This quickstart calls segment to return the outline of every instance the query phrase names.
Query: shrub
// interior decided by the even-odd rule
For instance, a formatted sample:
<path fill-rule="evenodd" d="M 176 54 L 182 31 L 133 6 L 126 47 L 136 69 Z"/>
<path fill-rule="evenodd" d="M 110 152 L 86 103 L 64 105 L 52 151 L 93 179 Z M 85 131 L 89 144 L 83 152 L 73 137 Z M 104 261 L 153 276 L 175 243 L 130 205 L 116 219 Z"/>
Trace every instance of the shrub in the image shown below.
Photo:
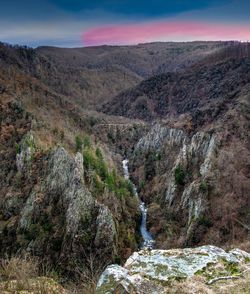
<path fill-rule="evenodd" d="M 98 176 L 95 172 L 93 176 L 93 181 L 95 189 L 97 193 L 101 193 L 103 190 L 105 186 L 101 179 L 100 180 L 99 174 Z"/>
<path fill-rule="evenodd" d="M 83 141 L 79 135 L 78 134 L 75 138 L 75 147 L 76 151 L 81 151 L 82 150 L 83 142 Z"/>
<path fill-rule="evenodd" d="M 21 146 L 17 143 L 15 144 L 16 154 L 19 154 L 21 151 Z"/>
<path fill-rule="evenodd" d="M 117 188 L 115 191 L 115 195 L 120 199 L 124 198 L 124 197 L 128 196 L 128 191 L 124 188 Z"/>
<path fill-rule="evenodd" d="M 99 159 L 103 159 L 103 156 L 101 151 L 100 148 L 96 148 L 96 155 Z"/>
<path fill-rule="evenodd" d="M 103 180 L 104 180 L 108 177 L 109 173 L 108 168 L 106 164 L 103 160 L 99 159 L 98 161 L 97 159 L 97 169 L 98 173 L 102 179 Z"/>
<path fill-rule="evenodd" d="M 208 187 L 206 182 L 204 181 L 203 180 L 200 184 L 199 189 L 201 192 L 206 193 L 208 191 Z"/>
<path fill-rule="evenodd" d="M 89 136 L 87 135 L 85 135 L 83 139 L 83 144 L 84 148 L 90 148 L 91 146 L 91 140 Z"/>
<path fill-rule="evenodd" d="M 88 120 L 89 125 L 92 127 L 97 124 L 98 121 L 97 118 L 93 117 L 89 117 Z"/>
<path fill-rule="evenodd" d="M 110 171 L 101 151 L 99 147 L 95 149 L 87 144 L 83 151 L 83 161 L 85 168 L 89 171 L 91 171 L 90 176 L 92 180 L 94 191 L 99 194 L 103 192 L 105 187 L 107 188 L 109 192 L 113 192 L 117 197 L 121 198 L 129 196 L 134 194 L 134 189 L 132 183 L 119 176 L 114 169 Z"/>
<path fill-rule="evenodd" d="M 122 262 L 121 257 L 116 255 L 114 258 L 114 263 L 118 264 L 119 266 Z"/>
<path fill-rule="evenodd" d="M 54 135 L 58 135 L 59 131 L 57 127 L 56 127 L 52 129 L 52 131 Z"/>
<path fill-rule="evenodd" d="M 156 173 L 155 168 L 155 155 L 150 153 L 146 155 L 146 158 L 144 168 L 144 174 L 145 180 L 150 180 L 154 177 Z"/>
<path fill-rule="evenodd" d="M 108 139 L 113 143 L 115 143 L 115 139 L 112 133 L 110 132 L 108 132 L 107 135 Z"/>
<path fill-rule="evenodd" d="M 127 189 L 129 190 L 130 194 L 134 196 L 135 192 L 133 184 L 129 181 L 125 181 L 127 182 Z"/>
<path fill-rule="evenodd" d="M 28 135 L 30 136 L 26 136 L 24 140 L 24 146 L 28 147 L 32 150 L 36 149 L 35 148 L 35 143 L 32 135 Z"/>
<path fill-rule="evenodd" d="M 62 142 L 65 136 L 65 134 L 63 130 L 61 130 L 60 133 L 60 139 Z"/>
<path fill-rule="evenodd" d="M 25 232 L 25 238 L 28 240 L 34 240 L 40 236 L 43 232 L 43 229 L 40 224 L 31 224 L 27 230 Z"/>
<path fill-rule="evenodd" d="M 136 194 L 135 193 L 133 185 L 129 180 L 121 179 L 120 184 L 120 186 L 128 191 L 130 191 L 128 192 L 132 195 Z"/>
<path fill-rule="evenodd" d="M 85 148 L 83 152 L 84 166 L 89 170 L 91 169 L 96 171 L 96 172 L 100 177 L 103 181 L 104 180 L 108 177 L 109 173 L 107 164 L 106 163 L 103 158 L 102 154 L 99 148 L 97 148 L 94 152 L 94 149 L 88 147 L 86 148 Z"/>
<path fill-rule="evenodd" d="M 59 275 L 54 271 L 48 271 L 44 266 L 44 264 L 40 264 L 38 259 L 27 254 L 23 255 L 19 256 L 7 257 L 0 261 L 0 274 L 1 278 L 0 289 L 0 293 L 37 293 L 41 294 L 52 293 L 57 294 L 61 293 L 65 293 L 63 288 L 53 280 L 51 278 L 43 277 L 38 276 L 41 272 L 43 276 L 47 276 L 59 279 Z"/>
<path fill-rule="evenodd" d="M 105 183 L 109 191 L 112 191 L 110 192 L 117 190 L 115 189 L 116 187 L 116 179 L 113 173 L 108 173 L 107 177 L 105 179 Z"/>
<path fill-rule="evenodd" d="M 174 172 L 175 184 L 178 185 L 182 185 L 180 186 L 184 185 L 185 173 L 181 166 L 179 165 L 178 165 L 175 170 Z"/>
<path fill-rule="evenodd" d="M 84 165 L 87 170 L 94 169 L 96 169 L 97 164 L 96 163 L 96 158 L 95 154 L 92 149 L 86 148 L 88 149 L 84 149 L 83 156 L 83 161 Z"/>
<path fill-rule="evenodd" d="M 198 220 L 198 224 L 201 225 L 202 225 L 209 228 L 210 227 L 213 225 L 211 220 L 207 217 L 205 216 L 201 216 Z"/>
<path fill-rule="evenodd" d="M 145 181 L 140 181 L 139 186 L 139 190 L 140 190 L 144 189 L 145 185 Z"/>
<path fill-rule="evenodd" d="M 27 283 L 27 279 L 31 278 L 36 276 L 38 272 L 38 263 L 36 259 L 35 258 L 28 255 L 26 255 L 22 258 L 18 257 L 12 257 L 1 261 L 0 268 L 0 273 L 2 277 L 6 280 L 16 280 L 20 282 Z"/>
<path fill-rule="evenodd" d="M 162 155 L 160 153 L 156 153 L 158 154 L 155 154 L 155 161 L 160 161 L 162 159 Z"/>
<path fill-rule="evenodd" d="M 20 188 L 22 183 L 22 173 L 18 171 L 15 176 L 14 180 L 14 184 L 15 188 Z"/>
<path fill-rule="evenodd" d="M 52 222 L 48 222 L 50 221 L 44 223 L 43 222 L 42 227 L 45 232 L 51 232 L 53 228 L 53 226 Z"/>

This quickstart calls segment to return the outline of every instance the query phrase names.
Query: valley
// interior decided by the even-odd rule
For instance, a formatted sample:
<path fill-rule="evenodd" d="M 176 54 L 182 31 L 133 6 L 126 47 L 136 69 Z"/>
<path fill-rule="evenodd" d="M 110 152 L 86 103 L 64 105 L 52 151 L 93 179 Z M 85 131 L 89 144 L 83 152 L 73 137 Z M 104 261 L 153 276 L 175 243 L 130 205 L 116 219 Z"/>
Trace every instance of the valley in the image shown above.
<path fill-rule="evenodd" d="M 0 196 L 0 258 L 4 261 L 0 271 L 0 290 L 7 288 L 6 281 L 20 279 L 18 275 L 25 261 L 37 264 L 37 275 L 24 278 L 29 280 L 44 276 L 57 281 L 55 293 L 167 293 L 186 293 L 184 279 L 187 279 L 187 289 L 193 282 L 199 293 L 227 293 L 242 282 L 242 293 L 249 293 L 249 275 L 250 179 L 250 143 L 249 139 L 250 99 L 250 44 L 230 41 L 225 42 L 169 42 L 141 44 L 134 46 L 107 46 L 76 48 L 39 47 L 35 49 L 1 43 L 0 48 Z M 212 285 L 214 278 L 232 277 L 220 287 Z M 21 259 L 12 275 L 8 276 L 7 270 L 16 259 Z M 172 284 L 176 292 L 169 292 Z"/>

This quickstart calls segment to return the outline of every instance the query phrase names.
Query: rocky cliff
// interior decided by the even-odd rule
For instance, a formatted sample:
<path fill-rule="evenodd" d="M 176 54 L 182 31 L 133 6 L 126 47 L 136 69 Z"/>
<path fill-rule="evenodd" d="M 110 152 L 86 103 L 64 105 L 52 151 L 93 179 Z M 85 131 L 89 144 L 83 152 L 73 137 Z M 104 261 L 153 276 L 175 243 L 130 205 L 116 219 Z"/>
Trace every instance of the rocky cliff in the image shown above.
<path fill-rule="evenodd" d="M 38 148 L 31 129 L 30 116 L 15 104 L 2 105 L 1 128 L 1 152 L 2 162 L 6 162 L 5 168 L 1 172 L 1 190 L 3 194 L 0 204 L 0 230 L 1 256 L 8 254 L 13 254 L 21 250 L 29 252 L 59 267 L 64 272 L 76 273 L 78 269 L 84 270 L 89 266 L 88 262 L 91 255 L 92 261 L 100 269 L 112 260 L 122 260 L 129 253 L 136 248 L 136 232 L 138 213 L 137 203 L 133 199 L 133 194 L 125 180 L 120 180 L 118 175 L 109 172 L 101 156 L 100 162 L 95 162 L 104 174 L 102 179 L 98 174 L 92 179 L 93 169 L 89 169 L 86 164 L 86 157 L 93 149 L 71 155 L 61 146 L 45 151 Z M 97 179 L 100 186 L 91 183 Z M 99 157 L 102 153 L 96 151 Z M 85 155 L 85 162 L 82 160 Z M 10 146 L 10 137 L 12 141 Z"/>
<path fill-rule="evenodd" d="M 224 133 L 229 131 L 229 125 L 219 131 L 211 127 L 205 131 L 200 131 L 189 133 L 183 128 L 172 128 L 163 124 L 155 124 L 145 137 L 141 138 L 135 146 L 131 159 L 134 177 L 139 187 L 139 195 L 149 204 L 148 217 L 148 223 L 152 233 L 156 238 L 159 247 L 181 246 L 207 243 L 218 244 L 229 243 L 236 239 L 244 239 L 248 234 L 248 220 L 248 213 L 246 209 L 249 205 L 247 194 L 249 186 L 246 174 L 237 175 L 237 170 L 247 171 L 247 163 L 242 159 L 248 157 L 247 142 L 237 136 L 229 137 Z M 229 183 L 228 176 L 232 172 L 238 179 L 237 186 L 232 182 L 230 188 L 225 188 Z M 230 153 L 239 143 L 241 147 L 242 156 Z M 231 161 L 227 166 L 224 161 L 225 155 Z M 243 136 L 244 128 L 238 135 Z M 230 208 L 227 206 L 230 201 Z M 230 175 L 231 180 L 234 175 Z"/>

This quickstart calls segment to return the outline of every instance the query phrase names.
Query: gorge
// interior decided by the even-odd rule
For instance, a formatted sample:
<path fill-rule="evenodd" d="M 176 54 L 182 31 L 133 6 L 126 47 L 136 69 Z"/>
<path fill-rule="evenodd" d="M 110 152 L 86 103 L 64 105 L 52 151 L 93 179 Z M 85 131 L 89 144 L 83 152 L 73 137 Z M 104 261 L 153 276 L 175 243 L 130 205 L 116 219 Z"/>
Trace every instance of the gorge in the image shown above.
<path fill-rule="evenodd" d="M 197 293 L 249 293 L 249 271 L 250 183 L 249 179 L 250 59 L 250 47 L 248 43 L 234 42 L 161 42 L 128 46 L 107 46 L 80 48 L 37 47 L 36 49 L 0 43 L 0 235 L 0 292 L 23 291 L 40 293 L 43 285 L 47 287 L 45 293 L 134 293 L 138 294 L 163 293 Z"/>
<path fill-rule="evenodd" d="M 154 244 L 154 241 L 151 235 L 147 229 L 147 207 L 146 207 L 144 202 L 140 200 L 139 201 L 139 206 L 141 214 L 140 232 L 142 237 L 143 241 L 140 247 L 142 249 L 152 249 Z M 129 161 L 126 159 L 125 159 L 122 161 L 124 174 L 125 179 L 130 180 L 129 178 L 129 174 L 128 165 Z M 132 182 L 134 193 L 136 198 L 140 198 L 138 196 L 137 189 L 133 183 Z"/>

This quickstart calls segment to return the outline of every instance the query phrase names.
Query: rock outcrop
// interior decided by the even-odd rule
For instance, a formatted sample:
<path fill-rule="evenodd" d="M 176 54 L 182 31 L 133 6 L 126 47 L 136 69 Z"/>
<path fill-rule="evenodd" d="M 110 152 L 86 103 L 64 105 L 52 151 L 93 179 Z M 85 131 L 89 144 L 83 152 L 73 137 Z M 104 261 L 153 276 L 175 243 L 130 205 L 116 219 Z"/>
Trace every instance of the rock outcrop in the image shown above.
<path fill-rule="evenodd" d="M 92 242 L 97 250 L 101 249 L 108 254 L 117 253 L 117 231 L 114 217 L 109 209 L 103 204 L 98 203 L 86 186 L 84 178 L 83 157 L 81 153 L 77 153 L 73 159 L 63 147 L 58 147 L 47 156 L 47 164 L 44 166 L 43 175 L 39 186 L 36 185 L 31 191 L 20 213 L 20 217 L 18 229 L 21 233 L 28 234 L 35 229 L 37 233 L 27 245 L 30 251 L 43 253 L 45 242 L 48 242 L 49 236 L 45 237 L 43 220 L 45 216 L 49 226 L 53 226 L 53 211 L 59 208 L 61 221 L 56 225 L 61 225 L 60 239 L 61 244 L 60 255 L 65 256 L 67 251 L 68 257 L 72 255 L 77 256 L 84 250 L 81 246 L 89 247 Z M 17 162 L 19 167 L 24 171 L 29 167 L 28 157 L 30 146 L 22 145 L 20 152 L 17 156 Z"/>
<path fill-rule="evenodd" d="M 115 240 L 117 237 L 116 227 L 115 224 L 112 214 L 109 209 L 105 206 L 103 205 L 99 205 L 99 209 L 97 218 L 96 220 L 97 230 L 94 242 L 95 246 L 104 248 L 104 250 L 115 244 Z"/>
<path fill-rule="evenodd" d="M 133 179 L 138 186 L 138 193 L 148 205 L 148 227 L 156 239 L 157 246 L 164 249 L 176 247 L 199 245 L 213 241 L 217 245 L 225 244 L 236 238 L 244 239 L 248 234 L 247 230 L 249 215 L 245 208 L 249 205 L 248 193 L 249 185 L 247 172 L 248 166 L 244 158 L 249 158 L 248 141 L 242 122 L 248 118 L 244 107 L 238 107 L 232 117 L 231 111 L 224 119 L 227 123 L 218 122 L 216 126 L 211 126 L 203 130 L 191 131 L 184 126 L 174 126 L 166 122 L 157 123 L 152 126 L 150 131 L 138 141 L 130 158 Z M 242 105 L 245 105 L 246 98 L 242 97 Z M 236 117 L 242 118 L 236 124 Z M 236 135 L 234 129 L 239 129 Z M 239 150 L 236 155 L 235 149 Z"/>
<path fill-rule="evenodd" d="M 57 146 L 48 151 L 44 150 L 37 144 L 35 132 L 30 129 L 31 125 L 27 114 L 15 104 L 4 105 L 1 117 L 1 143 L 4 148 L 0 154 L 4 167 L 0 174 L 1 191 L 0 208 L 0 256 L 16 254 L 17 251 L 24 250 L 60 267 L 65 272 L 69 271 L 74 274 L 80 266 L 83 271 L 88 269 L 90 256 L 94 258 L 95 268 L 101 268 L 115 259 L 124 259 L 137 247 L 135 232 L 136 223 L 138 216 L 137 206 L 125 183 L 119 195 L 115 193 L 120 187 L 122 177 L 114 176 L 112 184 L 117 190 L 108 190 L 106 181 L 102 183 L 103 194 L 96 189 L 91 179 L 93 171 L 87 169 L 83 159 L 83 153 L 78 152 L 73 156 L 61 146 Z M 101 164 L 96 156 L 95 163 L 99 163 L 98 167 L 102 167 L 106 176 L 110 175 L 103 158 Z M 74 267 L 68 266 L 74 263 Z M 128 233 L 131 238 L 127 238 Z"/>
<path fill-rule="evenodd" d="M 226 252 L 222 249 L 217 247 L 209 245 L 195 248 L 143 251 L 136 252 L 128 259 L 123 267 L 116 265 L 108 266 L 101 276 L 97 285 L 96 294 L 127 293 L 142 294 L 162 293 L 220 293 L 212 286 L 208 286 L 221 280 L 226 284 L 228 280 L 241 279 L 243 284 L 247 282 L 243 279 L 250 272 L 250 255 L 246 252 L 236 249 Z M 198 286 L 204 285 L 201 292 L 197 292 L 197 285 L 193 282 L 193 291 L 188 290 L 190 281 L 198 278 Z M 182 282 L 186 283 L 186 290 L 179 288 L 178 292 L 178 283 Z"/>
<path fill-rule="evenodd" d="M 16 146 L 17 150 L 16 160 L 16 164 L 18 172 L 23 172 L 24 167 L 28 167 L 32 159 L 33 154 L 34 156 L 35 148 L 34 138 L 32 134 L 33 133 L 28 133 L 22 140 L 20 144 L 21 145 Z"/>
<path fill-rule="evenodd" d="M 45 172 L 46 176 L 41 186 L 39 193 L 42 193 L 47 199 L 43 200 L 51 204 L 60 194 L 60 201 L 65 210 L 66 222 L 66 234 L 74 235 L 78 229 L 80 220 L 85 221 L 91 214 L 95 204 L 94 199 L 84 184 L 83 173 L 83 159 L 81 154 L 77 153 L 74 159 L 66 152 L 64 148 L 58 147 L 49 157 L 47 169 Z M 36 205 L 38 201 L 38 196 L 35 190 L 31 192 L 21 213 L 20 226 L 21 229 L 26 229 L 30 226 Z M 20 154 L 26 154 L 27 152 L 22 150 Z"/>
<path fill-rule="evenodd" d="M 142 137 L 136 145 L 134 151 L 134 166 L 138 168 L 143 157 L 147 159 L 144 166 L 144 175 L 139 173 L 139 179 L 147 177 L 145 180 L 151 180 L 158 177 L 158 182 L 152 185 L 158 185 L 158 191 L 162 194 L 164 190 L 166 195 L 162 196 L 162 201 L 167 209 L 171 210 L 175 209 L 173 213 L 178 213 L 181 211 L 188 212 L 183 214 L 186 226 L 186 234 L 185 239 L 187 243 L 191 238 L 197 222 L 203 216 L 206 211 L 208 202 L 207 195 L 208 183 L 212 180 L 214 175 L 212 168 L 215 163 L 217 147 L 219 143 L 218 137 L 214 134 L 202 132 L 198 132 L 190 136 L 181 129 L 173 128 L 169 128 L 160 124 L 155 124 L 146 136 Z M 149 203 L 155 201 L 154 199 L 148 199 Z M 147 166 L 152 168 L 147 170 Z M 151 167 L 155 166 L 155 170 Z"/>

